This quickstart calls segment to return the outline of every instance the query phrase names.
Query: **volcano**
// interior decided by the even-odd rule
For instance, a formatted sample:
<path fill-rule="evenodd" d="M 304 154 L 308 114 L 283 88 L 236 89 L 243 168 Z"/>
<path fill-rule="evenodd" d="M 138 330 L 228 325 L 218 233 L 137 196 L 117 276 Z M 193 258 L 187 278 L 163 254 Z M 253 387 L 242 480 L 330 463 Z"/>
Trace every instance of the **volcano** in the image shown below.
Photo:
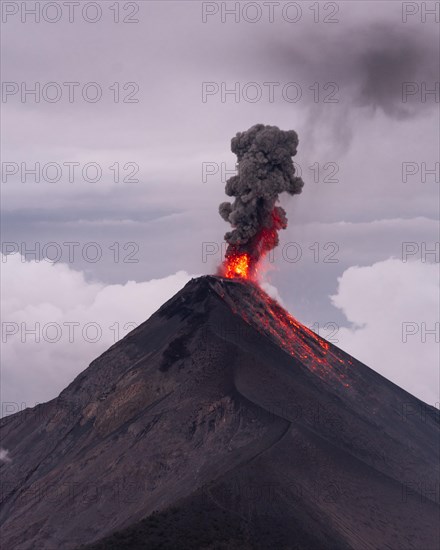
<path fill-rule="evenodd" d="M 323 549 L 436 550 L 439 546 L 439 423 L 438 412 L 300 324 L 252 282 L 209 276 L 193 279 L 145 322 L 91 363 L 56 399 L 1 419 L 1 445 L 9 451 L 10 461 L 1 463 L 2 486 L 1 537 L 4 549 L 110 548 L 175 549 L 215 548 L 316 550 Z"/>

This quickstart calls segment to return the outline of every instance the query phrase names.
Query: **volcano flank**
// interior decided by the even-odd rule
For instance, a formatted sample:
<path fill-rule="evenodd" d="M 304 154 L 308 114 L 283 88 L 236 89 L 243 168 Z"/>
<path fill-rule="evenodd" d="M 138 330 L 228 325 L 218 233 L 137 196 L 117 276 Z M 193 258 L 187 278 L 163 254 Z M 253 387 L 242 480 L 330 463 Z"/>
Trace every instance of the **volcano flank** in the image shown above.
<path fill-rule="evenodd" d="M 299 323 L 252 282 L 211 276 L 195 278 L 148 319 L 90 364 L 56 399 L 1 419 L 1 445 L 8 450 L 11 461 L 0 463 L 2 479 L 1 538 L 4 548 L 22 550 L 72 548 L 107 549 L 308 549 L 434 550 L 439 547 L 439 411 L 420 401 Z"/>

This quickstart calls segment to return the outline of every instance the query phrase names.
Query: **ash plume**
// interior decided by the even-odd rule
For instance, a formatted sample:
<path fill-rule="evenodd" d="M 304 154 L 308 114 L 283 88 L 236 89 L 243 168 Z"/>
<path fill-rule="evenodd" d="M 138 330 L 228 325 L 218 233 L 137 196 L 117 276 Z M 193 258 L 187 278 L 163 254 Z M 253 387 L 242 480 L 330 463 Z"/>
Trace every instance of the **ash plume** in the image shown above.
<path fill-rule="evenodd" d="M 438 25 L 423 25 L 423 32 L 415 32 L 412 25 L 397 25 L 393 21 L 363 22 L 361 26 L 354 20 L 336 40 L 329 40 L 328 35 L 315 28 L 304 27 L 303 31 L 307 36 L 296 35 L 295 40 L 289 35 L 280 34 L 277 38 L 259 42 L 259 59 L 262 69 L 270 64 L 277 72 L 280 82 L 294 80 L 303 86 L 302 105 L 307 116 L 302 136 L 307 140 L 308 151 L 318 147 L 320 151 L 327 150 L 329 155 L 342 155 L 349 149 L 354 135 L 360 131 L 360 124 L 364 116 L 371 117 L 381 113 L 392 120 L 407 120 L 422 117 L 439 106 L 433 93 L 424 100 L 422 83 L 434 90 L 439 77 Z M 307 83 L 318 82 L 323 90 L 328 82 L 337 86 L 333 105 L 321 97 L 317 103 L 314 96 L 306 93 Z M 414 84 L 418 92 L 410 95 L 404 99 L 404 82 Z"/>
<path fill-rule="evenodd" d="M 287 219 L 285 210 L 276 204 L 281 193 L 286 192 L 292 195 L 301 193 L 304 183 L 300 177 L 296 177 L 292 157 L 297 154 L 298 137 L 294 130 L 284 131 L 275 126 L 256 124 L 247 131 L 237 133 L 231 142 L 231 149 L 238 157 L 238 173 L 226 181 L 225 194 L 236 198 L 233 202 L 222 202 L 219 207 L 220 216 L 232 225 L 233 229 L 225 234 L 225 239 L 229 246 L 226 252 L 226 258 L 239 254 L 248 253 L 254 267 L 262 255 L 278 245 L 278 230 L 287 228 Z"/>

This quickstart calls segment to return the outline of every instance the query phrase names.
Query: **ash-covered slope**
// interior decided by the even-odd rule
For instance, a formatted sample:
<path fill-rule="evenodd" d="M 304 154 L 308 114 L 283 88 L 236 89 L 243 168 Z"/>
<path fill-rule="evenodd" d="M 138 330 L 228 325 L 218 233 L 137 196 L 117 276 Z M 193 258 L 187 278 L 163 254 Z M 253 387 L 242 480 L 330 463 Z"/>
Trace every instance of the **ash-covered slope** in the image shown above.
<path fill-rule="evenodd" d="M 5 547 L 21 550 L 71 548 L 97 541 L 115 532 L 120 534 L 99 544 L 98 548 L 277 548 L 433 550 L 439 547 L 439 422 L 434 410 L 299 324 L 258 288 L 249 283 L 207 276 L 192 281 L 146 321 L 92 363 L 56 399 L 1 420 L 2 446 L 9 450 L 12 461 L 1 465 L 2 484 L 1 539 Z"/>

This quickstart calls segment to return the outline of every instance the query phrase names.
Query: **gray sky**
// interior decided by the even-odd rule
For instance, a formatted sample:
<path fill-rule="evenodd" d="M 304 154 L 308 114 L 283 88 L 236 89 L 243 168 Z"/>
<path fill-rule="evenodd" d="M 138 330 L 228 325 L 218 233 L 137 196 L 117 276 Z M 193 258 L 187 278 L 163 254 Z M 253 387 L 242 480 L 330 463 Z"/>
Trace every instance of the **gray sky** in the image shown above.
<path fill-rule="evenodd" d="M 4 253 L 36 246 L 39 261 L 44 251 L 60 260 L 57 264 L 21 262 L 17 253 L 2 262 L 3 321 L 20 328 L 3 342 L 2 401 L 32 404 L 55 396 L 87 363 L 113 343 L 111 330 L 95 344 L 75 335 L 74 342 L 54 342 L 44 333 L 37 348 L 23 333 L 21 323 L 95 322 L 107 327 L 116 322 L 141 322 L 182 285 L 187 276 L 213 272 L 220 261 L 222 236 L 229 229 L 218 214 L 218 204 L 225 200 L 222 167 L 233 171 L 236 159 L 229 149 L 232 136 L 259 122 L 297 131 L 300 141 L 296 160 L 306 185 L 301 195 L 281 198 L 290 222 L 266 276 L 292 314 L 327 337 L 337 325 L 336 343 L 406 389 L 432 404 L 438 401 L 437 337 L 426 332 L 438 323 L 437 255 L 427 253 L 439 242 L 439 182 L 439 37 L 438 16 L 424 12 L 421 4 L 393 2 L 242 2 L 236 16 L 223 12 L 236 2 L 120 2 L 117 14 L 113 2 L 81 3 L 69 17 L 68 6 L 51 7 L 40 1 L 39 23 L 16 2 L 3 2 L 2 45 L 2 244 Z M 39 162 L 40 181 L 23 173 Z M 72 302 L 66 303 L 63 288 L 71 288 Z M 37 86 L 39 103 L 27 91 Z M 203 171 L 219 169 L 203 178 Z M 103 97 L 93 102 L 97 89 Z M 104 308 L 98 302 L 108 295 Z"/>

